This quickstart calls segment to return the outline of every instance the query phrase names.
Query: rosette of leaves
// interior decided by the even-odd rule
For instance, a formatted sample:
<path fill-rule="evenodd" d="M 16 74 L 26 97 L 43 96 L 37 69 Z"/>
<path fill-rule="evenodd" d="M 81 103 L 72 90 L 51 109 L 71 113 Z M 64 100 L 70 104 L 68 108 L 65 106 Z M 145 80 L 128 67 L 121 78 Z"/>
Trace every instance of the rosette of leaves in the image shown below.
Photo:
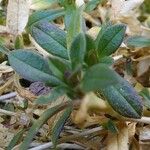
<path fill-rule="evenodd" d="M 45 111 L 38 120 L 35 121 L 29 130 L 20 148 L 21 150 L 26 150 L 41 126 L 51 117 L 60 111 L 64 110 L 63 114 L 53 128 L 52 139 L 53 144 L 56 145 L 61 131 L 73 108 L 73 103 L 79 98 L 82 102 L 82 98 L 90 92 L 100 92 L 103 97 L 116 112 L 125 117 L 134 118 L 140 118 L 142 114 L 142 104 L 140 98 L 132 86 L 115 72 L 111 67 L 113 60 L 110 55 L 118 49 L 124 39 L 126 27 L 124 24 L 115 24 L 117 25 L 107 24 L 103 25 L 95 41 L 88 35 L 86 35 L 84 25 L 84 20 L 82 17 L 83 8 L 76 8 L 73 2 L 65 6 L 65 10 L 57 10 L 39 11 L 32 14 L 29 19 L 27 30 L 38 44 L 46 51 L 51 54 L 49 57 L 45 58 L 36 52 L 32 50 L 20 49 L 11 51 L 11 52 L 2 46 L 1 45 L 0 50 L 6 53 L 10 64 L 17 73 L 29 81 L 39 81 L 43 82 L 49 86 L 54 87 L 48 95 L 39 97 L 35 102 L 38 105 L 47 105 L 63 95 L 67 95 L 68 99 L 66 103 L 58 105 Z M 51 21 L 65 14 L 66 32 L 60 29 Z M 70 11 L 70 4 L 72 8 L 72 13 L 68 13 Z"/>

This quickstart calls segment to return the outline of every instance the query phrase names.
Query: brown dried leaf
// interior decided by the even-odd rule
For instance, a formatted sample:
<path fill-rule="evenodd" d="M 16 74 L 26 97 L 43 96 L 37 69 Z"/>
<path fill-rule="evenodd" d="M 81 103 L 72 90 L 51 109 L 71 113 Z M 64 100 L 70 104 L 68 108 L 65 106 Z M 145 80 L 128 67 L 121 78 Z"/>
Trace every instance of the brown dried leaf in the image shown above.
<path fill-rule="evenodd" d="M 0 74 L 12 72 L 13 70 L 11 66 L 8 66 L 6 61 L 0 64 Z"/>
<path fill-rule="evenodd" d="M 122 23 L 126 23 L 128 25 L 127 29 L 127 33 L 130 35 L 135 35 L 139 34 L 140 35 L 142 31 L 141 29 L 141 25 L 137 18 L 138 17 L 135 11 L 134 10 L 140 6 L 143 2 L 145 0 L 127 0 L 129 1 L 123 0 L 111 0 L 111 5 L 110 16 L 111 20 L 116 22 L 121 21 Z"/>
<path fill-rule="evenodd" d="M 110 132 L 108 133 L 107 142 L 107 148 L 105 149 L 110 150 L 126 150 L 130 149 L 128 147 L 129 140 L 128 142 L 128 125 L 127 127 L 126 123 L 119 123 L 118 128 L 118 132 L 119 130 L 118 134 L 115 134 Z"/>
<path fill-rule="evenodd" d="M 0 25 L 0 33 L 6 33 L 7 32 L 7 28 L 4 26 Z"/>
<path fill-rule="evenodd" d="M 22 33 L 23 32 L 26 25 L 28 21 L 29 13 L 29 5 L 27 0 L 9 0 L 7 8 L 7 18 L 6 25 L 8 29 L 8 31 L 10 34 L 17 35 Z"/>
<path fill-rule="evenodd" d="M 6 148 L 11 140 L 13 138 L 14 134 L 10 132 L 8 128 L 4 127 L 1 123 L 0 126 L 0 147 L 2 148 Z"/>
<path fill-rule="evenodd" d="M 131 143 L 136 131 L 136 124 L 138 123 L 136 123 L 132 122 L 134 123 L 129 123 L 128 126 L 128 130 L 129 142 Z"/>
<path fill-rule="evenodd" d="M 142 75 L 149 70 L 150 66 L 150 58 L 148 58 L 141 60 L 137 65 L 137 75 L 138 77 Z"/>
<path fill-rule="evenodd" d="M 111 0 L 111 4 L 112 8 L 111 10 L 111 14 L 113 18 L 113 20 L 114 20 L 123 16 L 128 16 L 130 13 L 131 12 L 135 9 L 139 7 L 144 1 L 145 0 L 127 0 L 129 1 L 123 0 Z"/>
<path fill-rule="evenodd" d="M 100 27 L 96 26 L 95 26 L 91 28 L 87 31 L 88 36 L 89 35 L 95 40 L 100 30 Z"/>
<path fill-rule="evenodd" d="M 19 81 L 19 77 L 16 73 L 16 75 L 14 75 L 14 83 L 17 91 L 19 95 L 20 96 L 30 101 L 32 101 L 38 98 L 36 97 L 38 96 L 36 96 L 28 90 L 21 86 Z"/>

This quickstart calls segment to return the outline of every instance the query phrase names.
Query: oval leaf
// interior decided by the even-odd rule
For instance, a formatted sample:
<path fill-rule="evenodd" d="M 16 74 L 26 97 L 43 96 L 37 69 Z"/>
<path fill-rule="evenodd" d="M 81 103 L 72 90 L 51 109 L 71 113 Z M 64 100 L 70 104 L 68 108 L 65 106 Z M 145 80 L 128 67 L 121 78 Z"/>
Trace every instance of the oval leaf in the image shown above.
<path fill-rule="evenodd" d="M 126 27 L 124 24 L 116 24 L 118 25 L 113 25 L 106 28 L 102 34 L 103 35 L 98 35 L 98 39 L 97 37 L 96 41 L 98 53 L 100 57 L 107 56 L 111 55 L 113 53 L 118 49 L 121 44 L 123 40 L 125 35 Z M 101 33 L 102 32 L 98 33 L 101 34 Z"/>
<path fill-rule="evenodd" d="M 96 52 L 95 45 L 95 41 L 92 39 L 93 38 L 88 35 L 86 35 L 86 49 L 85 62 L 90 66 L 91 66 L 98 63 L 97 50 Z"/>
<path fill-rule="evenodd" d="M 150 38 L 139 36 L 136 36 L 128 38 L 126 42 L 128 46 L 139 47 L 150 47 Z"/>
<path fill-rule="evenodd" d="M 23 77 L 28 80 L 31 81 L 40 81 L 56 85 L 61 83 L 59 79 L 52 75 L 52 71 L 49 68 L 48 63 L 43 57 L 38 54 L 34 52 L 32 52 L 28 50 L 16 50 L 11 52 L 10 52 L 8 56 L 9 62 L 13 69 Z"/>
<path fill-rule="evenodd" d="M 63 15 L 64 15 L 64 10 L 62 9 L 57 9 L 55 10 L 51 10 L 37 11 L 32 14 L 29 18 L 28 24 L 27 25 L 27 29 L 31 29 L 29 28 L 33 26 L 33 25 L 42 21 L 46 21 L 44 20 L 49 21 L 51 21 Z"/>
<path fill-rule="evenodd" d="M 89 91 L 93 91 L 104 88 L 107 86 L 109 86 L 113 84 L 115 84 L 119 82 L 119 75 L 114 71 L 110 69 L 107 65 L 103 64 L 97 64 L 93 66 L 87 70 L 85 74 L 81 83 L 81 87 L 84 91 L 89 92 Z"/>
<path fill-rule="evenodd" d="M 126 81 L 122 78 L 121 77 L 121 82 L 117 84 L 106 88 L 102 90 L 104 96 L 107 100 L 110 105 L 111 105 L 114 110 L 123 116 L 131 118 L 141 118 L 143 107 L 141 98 L 138 95 L 132 86 Z"/>
<path fill-rule="evenodd" d="M 53 55 L 58 56 L 63 58 L 68 59 L 68 53 L 66 47 L 66 34 L 65 32 L 54 25 L 49 23 L 50 22 L 43 22 L 36 24 L 32 27 L 31 31 L 31 35 L 38 44 L 49 53 Z"/>
<path fill-rule="evenodd" d="M 92 1 L 88 1 L 85 6 L 85 11 L 88 12 L 92 11 L 93 10 L 98 6 L 96 5 L 100 5 L 103 1 L 104 0 L 90 0 Z"/>
<path fill-rule="evenodd" d="M 72 65 L 72 69 L 75 70 L 76 70 L 82 67 L 84 61 L 84 57 L 86 52 L 86 42 L 85 35 L 82 33 L 80 33 L 74 40 L 71 46 L 70 53 L 70 57 Z"/>
<path fill-rule="evenodd" d="M 56 68 L 64 74 L 66 71 L 70 71 L 71 69 L 71 64 L 69 60 L 66 60 L 59 57 L 51 57 L 49 60 Z"/>
<path fill-rule="evenodd" d="M 66 19 L 68 23 L 66 23 L 68 27 L 67 30 L 67 48 L 70 49 L 73 39 L 80 33 L 84 31 L 83 30 L 84 21 L 82 15 L 83 9 L 82 7 L 77 9 L 76 9 L 71 12 L 72 11 L 68 10 L 70 14 L 71 15 L 65 16 L 69 18 L 67 19 Z M 67 11 L 66 13 L 68 14 Z"/>

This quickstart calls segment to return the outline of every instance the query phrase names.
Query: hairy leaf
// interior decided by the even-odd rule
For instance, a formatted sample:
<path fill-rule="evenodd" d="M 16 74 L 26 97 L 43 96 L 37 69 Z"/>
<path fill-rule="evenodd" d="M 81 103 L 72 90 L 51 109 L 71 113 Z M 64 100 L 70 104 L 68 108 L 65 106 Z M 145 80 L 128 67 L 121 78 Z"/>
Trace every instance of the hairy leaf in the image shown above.
<path fill-rule="evenodd" d="M 69 60 L 66 60 L 59 57 L 51 57 L 49 60 L 56 68 L 64 74 L 66 71 L 70 71 L 71 69 L 71 64 Z"/>
<path fill-rule="evenodd" d="M 70 51 L 70 57 L 72 65 L 72 69 L 75 70 L 76 70 L 82 67 L 84 61 L 84 57 L 86 52 L 86 42 L 85 35 L 82 33 L 80 33 L 74 40 L 71 46 Z"/>
<path fill-rule="evenodd" d="M 81 82 L 81 87 L 84 91 L 88 92 L 90 91 L 94 91 L 100 89 L 102 89 L 111 85 L 116 84 L 119 82 L 119 75 L 114 71 L 110 69 L 107 65 L 103 64 L 97 64 L 93 66 L 87 70 L 84 76 L 82 81 Z"/>
<path fill-rule="evenodd" d="M 9 62 L 14 70 L 21 75 L 21 76 L 30 81 L 40 81 L 48 83 L 55 85 L 60 84 L 61 82 L 59 79 L 54 76 L 48 65 L 48 64 L 47 60 L 43 58 L 43 57 L 38 54 L 34 52 L 32 52 L 28 50 L 23 50 L 19 49 L 21 50 L 17 50 L 10 52 L 8 56 Z"/>
<path fill-rule="evenodd" d="M 83 8 L 78 8 L 77 10 L 76 8 L 74 12 L 73 10 L 71 17 L 70 15 L 70 20 L 68 25 L 67 34 L 67 48 L 70 49 L 70 47 L 74 38 L 80 33 L 83 32 L 83 28 L 84 22 L 82 16 L 82 14 Z"/>
<path fill-rule="evenodd" d="M 98 52 L 100 58 L 101 57 L 108 56 L 115 52 L 119 47 L 121 44 L 123 40 L 125 35 L 126 27 L 124 24 L 116 24 L 118 25 L 113 25 L 108 27 L 102 32 L 98 33 L 102 35 L 98 35 L 97 39 L 96 40 L 96 48 Z"/>
<path fill-rule="evenodd" d="M 110 66 L 114 63 L 114 59 L 111 57 L 107 56 L 102 58 L 99 60 L 99 63 L 108 64 L 106 65 Z"/>
<path fill-rule="evenodd" d="M 31 29 L 29 28 L 33 26 L 33 25 L 43 21 L 51 21 L 63 15 L 64 15 L 64 10 L 62 9 L 56 9 L 54 10 L 49 10 L 37 11 L 33 13 L 32 14 L 29 18 L 28 24 L 27 25 L 27 29 Z"/>
<path fill-rule="evenodd" d="M 139 47 L 150 47 L 150 38 L 139 36 L 133 36 L 135 37 L 131 37 L 126 40 L 128 41 L 126 41 L 128 46 Z"/>
<path fill-rule="evenodd" d="M 72 1 L 68 0 L 59 0 L 61 1 L 61 5 L 65 8 L 65 14 L 64 21 L 66 30 L 68 30 L 72 17 L 76 10 L 75 0 L 70 0 Z"/>
<path fill-rule="evenodd" d="M 88 35 L 86 35 L 86 49 L 85 62 L 90 66 L 95 64 L 98 63 L 98 58 L 97 51 L 95 49 L 95 43 L 93 39 Z"/>
<path fill-rule="evenodd" d="M 102 92 L 104 96 L 107 100 L 110 105 L 111 105 L 114 110 L 123 116 L 131 118 L 140 118 L 142 114 L 143 107 L 141 98 L 138 95 L 132 86 L 126 81 L 122 78 L 120 76 L 120 80 L 121 80 L 118 84 L 109 86 L 109 87 L 103 89 Z"/>
<path fill-rule="evenodd" d="M 89 12 L 95 9 L 97 5 L 101 3 L 103 1 L 101 0 L 90 0 L 92 1 L 88 1 L 85 6 L 85 11 L 88 12 Z"/>
<path fill-rule="evenodd" d="M 30 30 L 31 35 L 38 44 L 49 53 L 53 55 L 58 56 L 63 58 L 68 59 L 68 53 L 66 47 L 66 33 L 62 30 L 58 28 L 58 27 L 54 25 L 49 23 L 50 22 L 42 22 L 37 24 L 36 24 L 32 27 L 31 32 Z"/>

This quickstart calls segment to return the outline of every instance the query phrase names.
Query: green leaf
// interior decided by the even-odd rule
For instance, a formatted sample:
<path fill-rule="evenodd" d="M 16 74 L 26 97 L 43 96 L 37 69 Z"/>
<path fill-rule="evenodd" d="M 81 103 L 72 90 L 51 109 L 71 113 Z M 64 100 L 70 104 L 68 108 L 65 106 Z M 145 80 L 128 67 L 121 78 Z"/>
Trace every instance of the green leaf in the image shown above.
<path fill-rule="evenodd" d="M 64 74 L 66 71 L 70 71 L 71 69 L 71 65 L 70 61 L 63 59 L 59 57 L 51 57 L 49 60 L 58 70 Z"/>
<path fill-rule="evenodd" d="M 108 56 L 101 58 L 99 62 L 100 63 L 106 64 L 106 65 L 110 66 L 114 63 L 114 59 L 111 57 Z"/>
<path fill-rule="evenodd" d="M 13 69 L 23 77 L 28 80 L 31 81 L 40 81 L 45 82 L 50 84 L 55 85 L 61 84 L 61 81 L 53 75 L 53 74 L 48 65 L 48 63 L 46 59 L 45 59 L 40 55 L 34 52 L 27 50 L 23 50 L 19 49 L 21 50 L 17 50 L 10 52 L 8 56 L 9 62 Z"/>
<path fill-rule="evenodd" d="M 18 35 L 15 40 L 15 49 L 22 49 L 24 47 L 24 43 L 22 35 Z"/>
<path fill-rule="evenodd" d="M 118 133 L 118 130 L 116 125 L 110 118 L 109 121 L 105 124 L 104 125 L 105 128 L 115 134 L 116 133 Z"/>
<path fill-rule="evenodd" d="M 52 130 L 52 141 L 54 145 L 55 148 L 57 144 L 57 141 L 64 126 L 72 111 L 72 108 L 70 107 L 71 108 L 67 108 L 60 117 L 59 119 L 54 126 Z"/>
<path fill-rule="evenodd" d="M 69 25 L 68 23 L 67 36 L 67 48 L 70 49 L 73 39 L 80 33 L 84 31 L 83 30 L 84 21 L 82 16 L 83 10 L 82 6 L 81 8 L 77 8 L 76 10 L 72 12 L 72 16 L 70 16 L 71 19 Z"/>
<path fill-rule="evenodd" d="M 25 131 L 24 129 L 22 130 L 17 133 L 16 134 L 11 141 L 6 149 L 7 150 L 12 150 L 14 148 L 12 147 L 16 147 L 15 146 L 21 139 L 22 138 Z"/>
<path fill-rule="evenodd" d="M 4 54 L 8 55 L 10 51 L 9 49 L 8 49 L 4 46 L 3 45 L 0 41 L 0 52 L 2 52 Z"/>
<path fill-rule="evenodd" d="M 133 118 L 141 118 L 142 113 L 143 109 L 142 101 L 140 97 L 134 89 L 127 81 L 120 77 L 120 82 L 118 84 L 114 85 L 112 85 L 101 90 L 104 96 L 113 109 L 121 115 L 126 117 Z"/>
<path fill-rule="evenodd" d="M 32 2 L 30 8 L 34 10 L 45 9 L 49 8 L 51 5 L 52 4 L 56 3 L 58 1 L 56 0 L 32 0 Z"/>
<path fill-rule="evenodd" d="M 43 22 L 36 24 L 32 27 L 31 32 L 30 30 L 31 35 L 38 44 L 49 53 L 53 55 L 61 57 L 65 59 L 68 59 L 68 53 L 66 47 L 66 33 L 53 24 L 51 24 L 48 22 Z"/>
<path fill-rule="evenodd" d="M 99 3 L 100 5 L 102 1 L 103 3 L 103 0 L 91 0 L 87 2 L 85 6 L 85 11 L 88 12 L 89 12 L 95 9 Z"/>
<path fill-rule="evenodd" d="M 54 76 L 56 76 L 60 79 L 63 80 L 64 74 L 51 62 L 53 61 L 48 60 L 49 68 L 52 68 L 50 69 L 54 71 L 53 72 Z"/>
<path fill-rule="evenodd" d="M 65 19 L 64 17 L 65 27 L 67 31 L 68 31 L 68 30 L 72 17 L 76 10 L 76 7 L 75 0 L 60 0 L 63 2 L 60 2 L 64 4 L 62 4 L 65 9 Z"/>
<path fill-rule="evenodd" d="M 100 34 L 102 35 L 98 35 L 97 39 L 96 40 L 96 48 L 98 52 L 100 58 L 101 57 L 108 56 L 115 52 L 119 47 L 121 44 L 123 40 L 125 35 L 126 27 L 124 24 L 116 24 L 118 25 L 114 25 L 107 27 L 105 27 L 107 28 L 98 34 Z"/>
<path fill-rule="evenodd" d="M 116 84 L 119 82 L 119 75 L 114 71 L 110 69 L 107 65 L 103 64 L 97 64 L 93 66 L 87 70 L 84 76 L 82 81 L 81 82 L 81 87 L 84 91 L 89 92 L 89 91 L 93 91 L 97 90 L 102 89 L 111 85 Z"/>
<path fill-rule="evenodd" d="M 150 38 L 139 36 L 136 36 L 128 38 L 126 42 L 128 46 L 139 47 L 149 47 L 150 45 Z"/>
<path fill-rule="evenodd" d="M 85 36 L 86 38 L 86 48 L 87 52 L 88 52 L 92 50 L 96 49 L 95 44 L 95 42 L 91 36 L 86 34 Z"/>
<path fill-rule="evenodd" d="M 58 0 L 59 4 L 64 7 L 67 8 L 65 7 L 70 7 L 74 5 L 75 5 L 75 0 Z"/>
<path fill-rule="evenodd" d="M 64 15 L 64 10 L 62 9 L 57 9 L 55 10 L 51 10 L 37 11 L 33 13 L 32 14 L 29 18 L 28 25 L 27 23 L 27 28 L 28 30 L 34 25 L 40 22 L 45 21 L 50 21 L 54 20 L 59 17 Z"/>
<path fill-rule="evenodd" d="M 95 42 L 96 42 L 96 45 L 98 45 L 99 41 L 99 39 L 101 39 L 103 34 L 104 34 L 107 29 L 112 26 L 112 22 L 108 21 L 106 22 L 104 22 L 101 26 L 100 30 L 98 34 Z"/>
<path fill-rule="evenodd" d="M 44 123 L 46 123 L 48 119 L 49 119 L 54 115 L 60 111 L 63 110 L 61 109 L 65 107 L 61 105 L 57 105 L 57 106 L 47 109 L 40 117 L 39 119 L 34 122 L 32 126 L 29 130 L 19 149 L 22 150 L 27 150 L 29 146 L 29 145 L 32 141 L 32 140 Z"/>
<path fill-rule="evenodd" d="M 72 65 L 72 69 L 75 70 L 77 70 L 82 67 L 83 64 L 86 51 L 86 42 L 85 35 L 82 33 L 80 33 L 74 40 L 71 46 L 70 53 L 70 57 Z"/>
<path fill-rule="evenodd" d="M 37 104 L 44 105 L 52 102 L 56 100 L 60 97 L 64 95 L 64 93 L 65 95 L 68 90 L 69 89 L 63 86 L 59 86 L 57 87 L 56 87 L 50 91 L 51 92 L 47 95 L 41 96 L 37 99 L 35 103 Z"/>
<path fill-rule="evenodd" d="M 150 92 L 148 88 L 144 88 L 139 94 L 143 97 L 144 105 L 148 108 L 150 109 Z"/>
<path fill-rule="evenodd" d="M 98 57 L 96 49 L 95 51 L 96 47 L 95 49 L 95 43 L 93 39 L 91 39 L 93 38 L 88 35 L 86 35 L 86 49 L 85 62 L 90 66 L 91 66 L 98 63 Z"/>

